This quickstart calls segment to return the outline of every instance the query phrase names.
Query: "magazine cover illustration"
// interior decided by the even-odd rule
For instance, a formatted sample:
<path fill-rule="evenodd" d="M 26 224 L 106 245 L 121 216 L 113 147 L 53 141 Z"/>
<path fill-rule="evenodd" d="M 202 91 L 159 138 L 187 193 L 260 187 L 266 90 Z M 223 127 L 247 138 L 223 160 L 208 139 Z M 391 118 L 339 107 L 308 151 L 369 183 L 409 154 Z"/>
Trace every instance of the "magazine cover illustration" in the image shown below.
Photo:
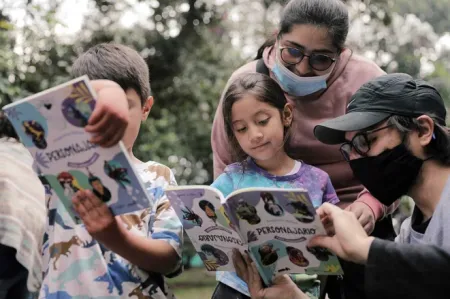
<path fill-rule="evenodd" d="M 270 284 L 273 277 L 279 274 L 295 274 L 299 273 L 326 275 L 338 275 L 343 273 L 340 264 L 336 257 L 324 248 L 309 248 L 307 244 L 311 238 L 317 235 L 325 234 L 324 228 L 313 207 L 306 190 L 300 189 L 250 188 L 237 190 L 224 199 L 219 190 L 206 186 L 180 186 L 167 188 L 166 193 L 168 198 L 184 226 L 186 232 L 209 271 L 233 271 L 231 250 L 235 248 L 242 252 L 248 250 L 266 284 Z"/>
<path fill-rule="evenodd" d="M 233 228 L 233 224 L 229 220 L 228 216 L 220 204 L 220 197 L 218 197 L 214 190 L 203 188 L 198 189 L 188 189 L 175 191 L 171 190 L 166 190 L 166 194 L 170 201 L 186 232 L 190 238 L 195 248 L 208 271 L 234 271 L 232 259 L 232 248 L 240 249 L 243 253 L 247 247 L 243 244 L 239 235 Z"/>
<path fill-rule="evenodd" d="M 342 270 L 336 257 L 324 248 L 310 248 L 306 245 L 313 236 L 326 234 L 320 219 L 316 215 L 315 210 L 309 198 L 307 191 L 299 189 L 293 190 L 253 188 L 247 191 L 230 194 L 226 201 L 225 206 L 241 235 L 248 237 L 245 241 L 259 271 L 265 282 L 269 283 L 274 276 L 280 273 L 300 273 L 326 275 L 335 275 L 342 274 Z"/>
<path fill-rule="evenodd" d="M 89 189 L 98 197 L 107 204 L 115 215 L 127 213 L 150 207 L 150 202 L 139 178 L 133 169 L 126 152 L 122 144 L 108 148 L 103 148 L 89 142 L 91 135 L 85 132 L 84 128 L 95 106 L 95 94 L 89 83 L 88 78 L 84 76 L 6 106 L 3 109 L 23 143 L 34 157 L 36 170 L 42 181 L 46 182 L 46 196 L 57 196 L 79 224 L 80 219 L 74 214 L 71 203 L 72 196 L 79 190 Z"/>

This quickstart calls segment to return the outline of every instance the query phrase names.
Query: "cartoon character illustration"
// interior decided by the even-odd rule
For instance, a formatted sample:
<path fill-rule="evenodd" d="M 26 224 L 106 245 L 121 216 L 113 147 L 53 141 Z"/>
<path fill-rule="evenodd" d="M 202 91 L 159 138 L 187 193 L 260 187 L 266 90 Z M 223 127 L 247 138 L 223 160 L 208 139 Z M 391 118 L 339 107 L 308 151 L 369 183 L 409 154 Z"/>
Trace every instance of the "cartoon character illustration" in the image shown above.
<path fill-rule="evenodd" d="M 258 250 L 259 254 L 260 254 L 261 260 L 262 265 L 267 266 L 272 264 L 278 260 L 278 255 L 277 251 L 280 249 L 273 250 L 273 245 L 272 243 L 268 243 L 260 246 Z"/>
<path fill-rule="evenodd" d="M 45 139 L 45 131 L 43 127 L 37 122 L 33 120 L 34 121 L 23 121 L 22 124 L 25 134 L 29 136 L 36 147 L 40 149 L 44 149 L 47 147 L 47 143 Z"/>
<path fill-rule="evenodd" d="M 225 208 L 221 205 L 219 208 L 219 210 L 224 217 L 225 221 L 225 226 L 229 226 L 232 230 L 237 231 L 238 231 L 237 227 L 232 223 L 228 214 L 225 210 Z"/>
<path fill-rule="evenodd" d="M 253 242 L 258 240 L 257 236 L 256 235 L 255 231 L 248 231 L 247 234 L 247 242 Z"/>
<path fill-rule="evenodd" d="M 69 199 L 71 199 L 75 193 L 81 189 L 78 184 L 78 183 L 72 175 L 68 172 L 61 172 L 57 177 L 58 180 L 64 190 L 64 195 Z"/>
<path fill-rule="evenodd" d="M 128 176 L 128 171 L 126 168 L 122 167 L 117 167 L 114 165 L 112 165 L 111 161 L 104 161 L 104 167 L 105 171 L 110 178 L 111 178 L 122 187 L 126 189 L 126 185 L 132 184 Z"/>
<path fill-rule="evenodd" d="M 201 200 L 199 203 L 199 207 L 203 210 L 208 218 L 212 220 L 216 225 L 217 217 L 217 216 L 215 212 L 215 207 L 209 201 L 205 200 Z"/>
<path fill-rule="evenodd" d="M 260 218 L 257 214 L 256 208 L 255 207 L 250 205 L 242 199 L 240 199 L 236 208 L 236 213 L 240 219 L 242 219 L 246 220 L 249 224 L 254 225 L 260 223 Z"/>
<path fill-rule="evenodd" d="M 62 102 L 62 113 L 67 121 L 72 125 L 78 127 L 83 127 L 87 125 L 90 116 L 95 106 L 95 101 L 92 94 L 84 83 L 85 82 L 73 83 L 70 95 Z"/>
<path fill-rule="evenodd" d="M 94 194 L 95 195 L 104 202 L 108 202 L 111 198 L 111 194 L 110 190 L 103 185 L 100 179 L 96 176 L 95 176 L 87 169 L 89 175 L 88 179 L 89 183 L 93 189 L 92 190 Z"/>
<path fill-rule="evenodd" d="M 293 215 L 299 221 L 305 223 L 309 223 L 313 221 L 314 221 L 314 216 L 309 210 L 307 205 L 301 201 L 299 200 L 295 200 L 297 201 L 292 201 L 287 205 L 291 205 L 294 209 L 295 211 Z"/>
<path fill-rule="evenodd" d="M 332 255 L 326 248 L 318 247 L 306 247 L 307 251 L 314 255 L 319 261 L 328 261 L 330 256 Z"/>
<path fill-rule="evenodd" d="M 298 249 L 293 247 L 288 246 L 286 249 L 287 252 L 289 257 L 289 260 L 294 264 L 301 267 L 306 267 L 309 265 L 309 261 L 305 258 L 301 250 Z"/>
<path fill-rule="evenodd" d="M 88 118 L 90 118 L 86 115 L 75 106 L 77 105 L 71 104 L 70 104 L 65 107 L 65 111 L 66 111 L 68 117 L 70 117 L 79 121 L 79 125 L 82 127 L 86 126 L 88 122 Z"/>
<path fill-rule="evenodd" d="M 202 227 L 203 221 L 201 217 L 197 214 L 191 210 L 187 207 L 183 207 L 186 209 L 181 208 L 181 210 L 183 213 L 183 220 L 185 220 L 189 221 L 195 225 Z"/>
<path fill-rule="evenodd" d="M 284 212 L 280 205 L 277 204 L 273 195 L 269 192 L 260 192 L 260 197 L 265 204 L 264 205 L 264 209 L 270 214 L 274 216 L 280 216 L 284 214 Z"/>
<path fill-rule="evenodd" d="M 53 265 L 53 269 L 57 271 L 56 264 L 56 263 L 62 255 L 68 256 L 71 247 L 76 245 L 81 247 L 82 243 L 81 241 L 77 236 L 73 236 L 69 241 L 65 242 L 54 243 L 49 249 L 50 254 L 50 258 L 54 258 Z"/>
<path fill-rule="evenodd" d="M 212 261 L 216 262 L 219 266 L 223 266 L 227 264 L 228 264 L 229 260 L 228 256 L 223 251 L 212 246 L 208 244 L 204 244 L 200 248 L 202 252 L 199 255 L 203 261 Z"/>

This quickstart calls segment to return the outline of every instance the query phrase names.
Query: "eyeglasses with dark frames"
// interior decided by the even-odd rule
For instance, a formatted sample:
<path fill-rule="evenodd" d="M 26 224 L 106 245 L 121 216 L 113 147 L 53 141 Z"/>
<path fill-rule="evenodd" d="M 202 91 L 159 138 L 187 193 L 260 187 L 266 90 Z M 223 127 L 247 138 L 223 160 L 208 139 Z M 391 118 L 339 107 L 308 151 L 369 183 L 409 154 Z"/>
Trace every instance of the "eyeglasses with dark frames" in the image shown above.
<path fill-rule="evenodd" d="M 313 53 L 307 56 L 304 52 L 297 48 L 291 47 L 280 47 L 280 56 L 282 61 L 288 65 L 295 65 L 301 62 L 305 58 L 303 57 L 308 57 L 308 63 L 311 68 L 317 71 L 324 71 L 330 68 L 332 64 L 336 61 L 336 59 L 324 54 Z"/>
<path fill-rule="evenodd" d="M 368 136 L 373 133 L 380 131 L 393 126 L 392 123 L 391 125 L 387 125 L 383 127 L 372 130 L 357 133 L 352 139 L 351 141 L 348 141 L 342 144 L 340 148 L 340 151 L 346 161 L 350 161 L 350 156 L 353 148 L 360 156 L 366 157 L 371 148 L 371 141 Z"/>

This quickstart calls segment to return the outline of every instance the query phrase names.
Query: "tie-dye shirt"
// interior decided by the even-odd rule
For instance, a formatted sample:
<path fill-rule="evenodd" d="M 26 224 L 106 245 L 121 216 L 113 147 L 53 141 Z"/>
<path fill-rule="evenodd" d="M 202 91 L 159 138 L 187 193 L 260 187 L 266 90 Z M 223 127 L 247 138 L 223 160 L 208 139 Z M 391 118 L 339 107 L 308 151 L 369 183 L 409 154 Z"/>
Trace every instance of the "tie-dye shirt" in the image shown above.
<path fill-rule="evenodd" d="M 303 188 L 307 189 L 311 200 L 315 208 L 318 208 L 322 203 L 327 202 L 334 204 L 338 203 L 339 201 L 328 174 L 318 168 L 303 163 L 297 172 L 282 176 L 273 175 L 257 166 L 253 159 L 248 159 L 242 163 L 235 163 L 226 167 L 224 172 L 213 182 L 212 186 L 222 191 L 224 198 L 232 192 L 239 189 L 251 187 L 293 188 Z M 249 296 L 248 287 L 234 272 L 227 272 L 219 271 L 215 274 L 217 280 Z M 317 293 L 318 290 L 306 290 L 309 292 Z M 315 280 L 316 276 L 311 276 L 311 280 Z M 304 281 L 307 275 L 302 275 Z"/>
<path fill-rule="evenodd" d="M 175 298 L 169 289 L 162 274 L 149 273 L 139 268 L 95 241 L 89 234 L 83 225 L 76 225 L 56 196 L 52 196 L 49 202 L 48 219 L 43 249 L 44 279 L 39 298 L 43 299 L 56 298 L 103 298 L 168 298 Z M 182 269 L 181 255 L 182 251 L 182 226 L 164 193 L 164 189 L 169 185 L 176 185 L 173 173 L 165 166 L 152 161 L 135 166 L 154 204 L 152 208 L 119 216 L 127 229 L 140 236 L 167 241 L 178 252 L 179 262 L 168 277 L 172 277 L 181 273 Z"/>

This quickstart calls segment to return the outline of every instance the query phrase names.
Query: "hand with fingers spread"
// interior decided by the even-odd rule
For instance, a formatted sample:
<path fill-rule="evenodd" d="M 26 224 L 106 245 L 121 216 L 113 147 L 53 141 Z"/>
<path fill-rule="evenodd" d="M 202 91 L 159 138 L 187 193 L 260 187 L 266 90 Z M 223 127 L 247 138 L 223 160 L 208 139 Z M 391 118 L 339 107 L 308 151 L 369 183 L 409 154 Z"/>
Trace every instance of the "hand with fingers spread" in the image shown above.
<path fill-rule="evenodd" d="M 282 275 L 275 277 L 272 283 L 272 286 L 265 288 L 262 283 L 261 278 L 254 263 L 248 255 L 243 256 L 238 250 L 234 249 L 233 252 L 233 262 L 238 276 L 247 283 L 251 297 L 255 299 L 308 299 L 309 297 L 301 291 L 287 275 Z"/>
<path fill-rule="evenodd" d="M 329 236 L 317 236 L 311 239 L 308 246 L 313 247 L 317 246 L 327 248 L 341 258 L 345 260 L 363 264 L 367 262 L 370 246 L 374 239 L 373 237 L 369 237 L 363 228 L 353 212 L 346 211 L 328 203 L 325 203 L 317 209 L 317 213 L 320 217 Z"/>
<path fill-rule="evenodd" d="M 97 144 L 104 147 L 110 147 L 116 144 L 122 139 L 128 124 L 129 119 L 128 104 L 125 92 L 123 90 L 118 84 L 112 81 L 104 80 L 92 80 L 91 84 L 97 95 L 97 101 L 93 112 L 88 121 L 88 124 L 85 128 L 86 131 L 93 134 L 90 142 Z"/>
<path fill-rule="evenodd" d="M 86 229 L 93 238 L 107 246 L 111 242 L 116 241 L 121 231 L 119 222 L 113 215 L 106 204 L 102 201 L 89 190 L 82 191 L 78 191 L 72 199 L 72 202 L 75 210 L 79 215 L 85 225 Z"/>
<path fill-rule="evenodd" d="M 373 230 L 375 226 L 375 217 L 374 213 L 370 207 L 366 204 L 364 202 L 360 202 L 356 201 L 347 207 L 345 210 L 352 212 L 353 212 L 361 225 L 367 233 L 368 234 L 372 233 Z"/>

